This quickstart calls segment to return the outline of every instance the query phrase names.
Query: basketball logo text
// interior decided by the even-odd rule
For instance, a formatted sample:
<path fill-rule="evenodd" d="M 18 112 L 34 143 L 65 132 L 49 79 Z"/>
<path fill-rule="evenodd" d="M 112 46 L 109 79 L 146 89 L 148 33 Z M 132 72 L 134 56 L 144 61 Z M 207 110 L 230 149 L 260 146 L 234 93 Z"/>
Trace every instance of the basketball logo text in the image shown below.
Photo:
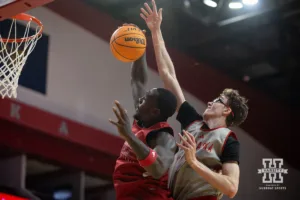
<path fill-rule="evenodd" d="M 129 37 L 125 37 L 125 42 L 134 41 L 137 43 L 135 44 L 141 44 L 145 45 L 145 39 L 137 38 Z"/>
<path fill-rule="evenodd" d="M 130 31 L 137 30 L 135 27 L 129 27 L 127 31 Z"/>

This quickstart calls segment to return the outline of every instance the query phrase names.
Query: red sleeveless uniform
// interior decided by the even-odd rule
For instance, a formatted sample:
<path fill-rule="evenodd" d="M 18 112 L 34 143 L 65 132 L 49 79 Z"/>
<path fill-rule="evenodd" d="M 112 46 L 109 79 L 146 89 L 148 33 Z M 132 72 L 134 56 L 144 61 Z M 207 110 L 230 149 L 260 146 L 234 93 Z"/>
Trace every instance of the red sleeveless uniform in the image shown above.
<path fill-rule="evenodd" d="M 115 170 L 113 175 L 114 185 L 116 192 L 117 200 L 172 200 L 170 192 L 167 187 L 168 181 L 168 174 L 163 175 L 160 179 L 155 179 L 150 176 L 143 167 L 140 166 L 137 159 L 135 154 L 127 142 L 125 142 L 121 150 L 120 155 L 116 162 Z M 148 128 L 143 128 L 138 125 L 135 120 L 132 127 L 132 132 L 144 143 L 148 146 L 146 142 L 146 137 L 150 132 L 159 130 L 165 128 L 171 128 L 167 122 L 161 122 L 154 125 Z"/>

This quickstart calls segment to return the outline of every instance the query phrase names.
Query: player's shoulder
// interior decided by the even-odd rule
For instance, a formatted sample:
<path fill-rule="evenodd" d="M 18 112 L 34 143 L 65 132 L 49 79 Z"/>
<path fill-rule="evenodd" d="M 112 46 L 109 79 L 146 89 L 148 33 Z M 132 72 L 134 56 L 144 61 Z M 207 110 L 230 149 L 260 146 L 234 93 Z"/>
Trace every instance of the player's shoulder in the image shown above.
<path fill-rule="evenodd" d="M 188 111 L 192 111 L 190 110 L 195 111 L 197 110 L 193 107 L 195 106 L 192 106 L 186 99 L 180 106 L 178 110 L 178 113 L 183 112 L 185 112 L 187 110 Z"/>
<path fill-rule="evenodd" d="M 149 145 L 152 144 L 151 146 L 159 144 L 169 143 L 170 142 L 175 143 L 175 141 L 174 134 L 172 129 L 168 127 L 152 131 L 147 135 L 146 140 Z"/>
<path fill-rule="evenodd" d="M 181 124 L 183 129 L 187 129 L 190 125 L 197 121 L 202 121 L 203 119 L 203 118 L 196 110 L 188 101 L 184 101 L 179 108 L 178 113 L 176 118 Z"/>
<path fill-rule="evenodd" d="M 235 134 L 229 133 L 226 139 L 225 144 L 226 145 L 240 145 L 240 143 L 238 139 Z"/>
<path fill-rule="evenodd" d="M 222 163 L 231 162 L 237 162 L 235 163 L 239 164 L 240 150 L 240 143 L 236 138 L 231 135 L 230 135 L 225 142 L 225 143 L 222 149 L 221 160 Z"/>
<path fill-rule="evenodd" d="M 151 136 L 157 138 L 169 137 L 173 137 L 174 136 L 174 132 L 172 128 L 170 127 L 163 127 L 163 128 L 156 130 L 151 131 L 148 135 L 149 136 Z"/>
<path fill-rule="evenodd" d="M 218 128 L 214 130 L 211 130 L 216 134 L 214 135 L 218 137 L 226 143 L 228 139 L 230 140 L 234 140 L 238 141 L 238 139 L 236 135 L 233 131 L 226 127 L 221 127 L 223 128 Z"/>

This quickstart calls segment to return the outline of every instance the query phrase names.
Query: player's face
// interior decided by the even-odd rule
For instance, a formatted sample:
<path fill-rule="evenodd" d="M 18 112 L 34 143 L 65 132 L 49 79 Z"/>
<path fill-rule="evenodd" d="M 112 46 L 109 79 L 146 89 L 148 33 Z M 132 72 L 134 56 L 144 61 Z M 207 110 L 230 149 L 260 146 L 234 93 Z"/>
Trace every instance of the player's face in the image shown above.
<path fill-rule="evenodd" d="M 206 119 L 213 118 L 217 118 L 223 116 L 224 116 L 224 111 L 228 109 L 227 102 L 228 101 L 226 97 L 225 96 L 221 96 L 208 103 L 207 107 L 203 114 L 204 118 Z"/>
<path fill-rule="evenodd" d="M 144 96 L 139 99 L 139 104 L 137 107 L 136 112 L 134 116 L 135 119 L 140 120 L 146 122 L 152 120 L 156 117 L 155 114 L 154 110 L 156 109 L 156 89 L 154 88 L 147 92 Z"/>

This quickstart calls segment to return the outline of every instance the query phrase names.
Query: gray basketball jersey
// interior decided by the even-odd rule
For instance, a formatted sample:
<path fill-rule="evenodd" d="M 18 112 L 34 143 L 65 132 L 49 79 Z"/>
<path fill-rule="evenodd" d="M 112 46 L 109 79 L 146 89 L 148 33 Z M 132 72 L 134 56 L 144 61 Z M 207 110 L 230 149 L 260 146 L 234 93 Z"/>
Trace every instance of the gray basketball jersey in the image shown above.
<path fill-rule="evenodd" d="M 170 168 L 169 173 L 169 186 L 172 192 L 173 196 L 176 200 L 185 200 L 202 196 L 217 196 L 220 198 L 222 197 L 222 193 L 216 189 L 212 187 L 209 183 L 196 173 L 188 164 L 185 160 L 184 151 L 180 149 L 176 154 L 174 161 Z M 191 133 L 195 137 L 197 146 L 196 155 L 197 159 L 205 165 L 212 170 L 219 172 L 222 168 L 222 164 L 220 160 L 224 144 L 227 138 L 232 132 L 227 128 L 220 128 L 212 130 L 205 131 L 200 129 L 203 124 L 204 123 L 200 121 L 196 121 L 189 126 L 186 130 Z"/>

